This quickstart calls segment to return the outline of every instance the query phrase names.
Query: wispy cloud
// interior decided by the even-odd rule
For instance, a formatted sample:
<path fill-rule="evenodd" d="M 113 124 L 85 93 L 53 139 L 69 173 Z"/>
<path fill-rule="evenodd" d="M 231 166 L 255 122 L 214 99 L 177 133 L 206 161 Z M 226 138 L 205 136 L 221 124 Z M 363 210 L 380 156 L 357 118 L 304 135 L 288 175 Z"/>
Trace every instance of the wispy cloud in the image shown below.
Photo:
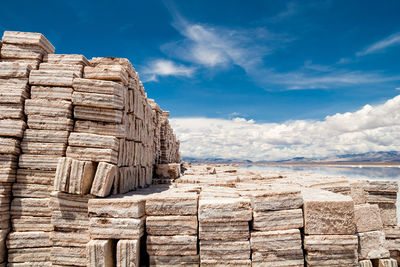
<path fill-rule="evenodd" d="M 285 122 L 281 124 L 273 123 L 260 123 L 242 118 L 236 118 L 229 120 L 205 118 L 172 118 L 171 123 L 181 143 L 181 151 L 183 156 L 203 158 L 209 157 L 236 158 L 255 160 L 277 160 L 303 156 L 308 157 L 326 157 L 334 155 L 352 153 L 363 153 L 371 151 L 391 151 L 400 149 L 400 95 L 383 104 L 375 106 L 367 105 L 355 112 L 350 112 L 328 116 L 324 120 L 318 121 L 301 120 Z"/>
<path fill-rule="evenodd" d="M 286 3 L 285 10 L 270 18 L 269 21 L 274 23 L 279 22 L 294 15 L 298 13 L 299 8 L 297 4 L 295 2 L 291 1 L 291 2 Z"/>
<path fill-rule="evenodd" d="M 178 64 L 173 61 L 169 60 L 162 59 L 158 59 L 150 62 L 148 66 L 144 67 L 142 73 L 144 82 L 157 81 L 159 76 L 170 76 L 191 77 L 195 71 L 195 67 L 188 67 L 184 65 Z"/>
<path fill-rule="evenodd" d="M 356 53 L 357 56 L 364 56 L 370 54 L 381 52 L 382 52 L 387 48 L 400 45 L 400 31 L 389 36 L 384 39 L 373 44 L 361 51 Z"/>

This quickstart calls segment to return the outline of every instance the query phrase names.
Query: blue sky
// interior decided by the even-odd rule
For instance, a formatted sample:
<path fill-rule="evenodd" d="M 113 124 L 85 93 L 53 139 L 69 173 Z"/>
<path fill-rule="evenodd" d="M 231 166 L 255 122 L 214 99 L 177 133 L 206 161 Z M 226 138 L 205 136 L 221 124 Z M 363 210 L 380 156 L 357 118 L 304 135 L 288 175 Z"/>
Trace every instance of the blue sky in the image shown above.
<path fill-rule="evenodd" d="M 70 53 L 83 54 L 88 58 L 99 56 L 127 57 L 139 72 L 149 97 L 155 98 L 162 108 L 170 111 L 173 119 L 196 118 L 232 121 L 264 125 L 277 124 L 284 125 L 293 121 L 326 121 L 329 116 L 351 112 L 355 114 L 366 105 L 379 106 L 398 95 L 400 84 L 400 32 L 399 1 L 238 1 L 201 1 L 6 1 L 0 5 L 0 31 L 12 30 L 42 32 L 56 47 L 56 53 Z M 176 122 L 178 135 L 185 137 L 189 132 L 178 132 L 182 125 Z M 202 154 L 190 153 L 187 146 L 185 153 L 196 156 L 205 156 L 209 151 Z M 213 156 L 223 156 L 230 154 L 222 151 Z M 278 149 L 286 149 L 288 145 L 281 145 Z M 370 148 L 359 151 L 379 149 Z"/>

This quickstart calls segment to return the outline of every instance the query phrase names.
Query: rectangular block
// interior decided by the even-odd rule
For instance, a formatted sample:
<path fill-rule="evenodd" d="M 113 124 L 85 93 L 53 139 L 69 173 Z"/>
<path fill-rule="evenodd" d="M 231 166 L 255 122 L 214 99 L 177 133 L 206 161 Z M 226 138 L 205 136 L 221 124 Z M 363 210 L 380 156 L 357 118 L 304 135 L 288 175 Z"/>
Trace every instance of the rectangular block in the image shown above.
<path fill-rule="evenodd" d="M 87 266 L 87 258 L 86 247 L 52 247 L 51 250 L 51 258 L 52 266 Z"/>
<path fill-rule="evenodd" d="M 238 241 L 208 241 L 200 240 L 200 259 L 202 263 L 204 259 L 205 260 L 228 260 L 226 261 L 235 260 L 250 260 L 250 243 L 248 240 Z"/>
<path fill-rule="evenodd" d="M 59 100 L 66 100 L 70 101 L 72 100 L 72 96 L 73 90 L 71 87 L 62 87 L 36 86 L 32 86 L 31 89 L 31 98 L 34 99 L 38 99 Z"/>
<path fill-rule="evenodd" d="M 200 261 L 199 259 L 199 255 L 185 256 L 157 256 L 151 255 L 150 258 L 150 266 L 172 266 L 183 265 L 189 267 L 195 267 L 199 266 Z"/>
<path fill-rule="evenodd" d="M 62 64 L 58 63 L 41 63 L 39 67 L 39 70 L 44 70 L 55 71 L 53 70 L 62 71 L 73 71 L 76 76 L 78 77 L 82 77 L 83 71 L 83 66 L 81 65 Z"/>
<path fill-rule="evenodd" d="M 146 230 L 148 235 L 156 236 L 183 235 L 197 235 L 197 231 L 198 225 L 197 220 L 197 216 L 148 216 L 146 219 Z"/>
<path fill-rule="evenodd" d="M 11 220 L 12 224 L 12 227 L 13 231 L 18 232 L 32 232 L 41 231 L 48 232 L 53 231 L 53 227 L 51 223 L 51 218 L 49 217 L 19 216 L 13 216 Z"/>
<path fill-rule="evenodd" d="M 36 248 L 43 247 L 51 247 L 49 232 L 13 232 L 8 235 L 7 244 L 7 248 L 10 249 Z"/>
<path fill-rule="evenodd" d="M 123 112 L 120 110 L 110 109 L 100 108 L 81 106 L 75 106 L 74 109 L 74 117 L 77 119 L 95 121 L 114 123 L 120 123 L 122 122 Z"/>
<path fill-rule="evenodd" d="M 40 33 L 23 32 L 13 31 L 5 31 L 2 38 L 3 43 L 17 44 L 22 45 L 31 45 L 38 46 L 45 50 L 48 54 L 54 53 L 55 49 L 47 39 Z"/>
<path fill-rule="evenodd" d="M 21 144 L 21 147 L 22 153 L 27 154 L 49 155 L 55 155 L 64 156 L 65 154 L 67 145 L 64 143 L 54 143 L 36 142 L 32 142 L 23 140 Z"/>
<path fill-rule="evenodd" d="M 304 258 L 303 253 L 300 249 L 295 251 L 281 252 L 273 252 L 275 253 L 267 252 L 253 252 L 252 257 L 251 266 L 255 266 L 259 267 L 264 266 L 279 267 L 283 266 L 298 267 L 304 267 Z"/>
<path fill-rule="evenodd" d="M 86 266 L 95 267 L 111 267 L 115 266 L 114 263 L 114 254 L 113 249 L 114 251 L 112 240 L 91 240 L 87 245 L 88 265 Z"/>
<path fill-rule="evenodd" d="M 316 189 L 305 189 L 301 192 L 303 193 L 304 205 L 303 209 L 304 215 L 304 230 L 305 234 L 355 234 L 354 207 L 354 203 L 351 197 Z"/>
<path fill-rule="evenodd" d="M 61 157 L 58 162 L 57 165 L 54 182 L 54 190 L 57 191 L 63 192 L 67 192 L 69 191 L 70 177 L 71 172 L 72 160 L 71 158 L 63 157 Z"/>
<path fill-rule="evenodd" d="M 89 79 L 107 80 L 120 82 L 124 85 L 128 85 L 128 80 L 129 78 L 127 73 L 125 69 L 121 66 L 116 65 L 102 66 L 98 65 L 100 66 L 92 67 L 86 66 L 84 69 L 84 78 Z"/>
<path fill-rule="evenodd" d="M 88 231 L 89 227 L 89 218 L 87 214 L 88 213 L 73 211 L 63 211 L 53 210 L 51 217 L 51 223 L 53 226 L 55 231 L 65 232 L 69 232 Z"/>
<path fill-rule="evenodd" d="M 45 130 L 30 129 L 26 129 L 24 133 L 23 140 L 25 142 L 55 143 L 62 144 L 67 144 L 68 140 L 69 132 L 67 131 Z"/>
<path fill-rule="evenodd" d="M 9 249 L 8 252 L 8 262 L 10 263 L 14 263 L 35 262 L 41 262 L 50 261 L 50 247 L 45 247 L 43 248 L 25 248 Z"/>
<path fill-rule="evenodd" d="M 391 256 L 385 245 L 385 235 L 383 231 L 369 231 L 371 232 L 358 233 L 359 241 L 359 259 L 374 259 L 387 258 Z"/>
<path fill-rule="evenodd" d="M 4 120 L 0 120 L 0 136 L 7 137 L 11 137 L 22 138 L 24 130 L 25 130 L 26 126 L 25 122 L 21 120 L 17 120 L 3 119 Z"/>
<path fill-rule="evenodd" d="M 70 101 L 60 100 L 35 99 L 27 99 L 25 102 L 25 114 L 29 116 L 32 115 L 40 115 L 50 117 L 63 117 L 70 118 L 72 114 L 72 105 Z"/>
<path fill-rule="evenodd" d="M 269 185 L 268 187 L 262 190 L 258 190 L 253 193 L 254 210 L 257 211 L 280 210 L 296 209 L 301 207 L 303 204 L 303 200 L 300 189 L 298 187 L 290 186 L 280 187 L 282 186 Z"/>
<path fill-rule="evenodd" d="M 100 94 L 105 94 L 119 96 L 121 97 L 125 95 L 125 90 L 126 92 L 127 88 L 120 84 L 115 82 L 109 81 L 100 80 L 86 79 L 76 78 L 73 82 L 73 87 L 75 91 L 80 92 Z"/>
<path fill-rule="evenodd" d="M 119 141 L 117 137 L 111 136 L 95 134 L 85 133 L 72 132 L 69 137 L 68 142 L 70 146 L 84 147 L 112 149 L 116 151 L 118 151 L 119 147 Z"/>
<path fill-rule="evenodd" d="M 73 79 L 77 76 L 74 71 L 68 70 L 32 70 L 30 73 L 29 79 L 29 83 L 32 85 L 51 86 L 59 86 L 72 87 Z"/>
<path fill-rule="evenodd" d="M 119 240 L 117 244 L 116 255 L 116 266 L 119 267 L 139 267 L 140 261 L 140 241 L 139 239 L 137 240 Z"/>
<path fill-rule="evenodd" d="M 45 56 L 44 55 L 43 61 L 48 63 L 59 64 L 77 65 L 81 65 L 85 66 L 89 64 L 88 60 L 83 55 L 71 54 L 49 54 Z"/>
<path fill-rule="evenodd" d="M 355 205 L 355 220 L 357 231 L 358 232 L 365 232 L 377 230 L 382 230 L 383 226 L 378 205 L 363 204 L 361 205 Z"/>
<path fill-rule="evenodd" d="M 250 238 L 250 231 L 249 222 L 247 221 L 238 222 L 234 221 L 228 221 L 224 222 L 199 222 L 199 240 L 223 240 L 227 241 L 232 240 L 246 240 Z"/>
<path fill-rule="evenodd" d="M 1 57 L 3 58 L 24 59 L 37 60 L 41 60 L 46 52 L 40 47 L 32 45 L 7 44 L 3 44 L 1 50 Z"/>
<path fill-rule="evenodd" d="M 96 168 L 93 162 L 88 161 L 72 160 L 70 177 L 69 178 L 69 186 L 68 190 L 70 194 L 75 194 L 82 195 L 89 194 L 95 174 Z"/>
<path fill-rule="evenodd" d="M 43 155 L 25 154 L 21 154 L 19 158 L 19 167 L 22 168 L 30 169 L 49 170 L 56 170 L 58 161 L 60 157 L 61 156 L 53 155 Z"/>
<path fill-rule="evenodd" d="M 5 104 L 17 104 L 22 105 L 29 94 L 28 93 L 26 89 L 22 89 L 14 88 L 11 87 L 5 88 L 0 85 L 0 103 Z"/>
<path fill-rule="evenodd" d="M 90 227 L 89 231 L 92 239 L 138 239 L 142 236 L 144 232 L 144 227 L 145 219 L 146 218 L 142 217 L 138 219 L 132 218 L 103 218 L 92 217 L 90 220 Z"/>
<path fill-rule="evenodd" d="M 106 162 L 114 164 L 117 164 L 118 160 L 118 152 L 115 151 L 111 149 L 99 148 L 90 148 L 82 147 L 68 146 L 66 153 L 66 156 L 72 158 L 76 159 L 83 160 L 98 162 Z"/>
<path fill-rule="evenodd" d="M 17 183 L 13 183 L 13 195 L 14 197 L 33 198 L 44 198 L 49 197 L 52 190 L 53 189 L 51 185 L 30 184 Z"/>
<path fill-rule="evenodd" d="M 73 120 L 68 118 L 62 117 L 48 117 L 40 115 L 29 115 L 27 121 L 28 126 L 30 129 L 47 130 L 69 131 L 72 131 L 73 127 Z"/>
<path fill-rule="evenodd" d="M 29 64 L 24 63 L 12 62 L 0 62 L 0 78 L 27 78 L 29 77 L 29 73 L 32 68 Z"/>
<path fill-rule="evenodd" d="M 298 229 L 293 229 L 289 230 L 268 231 L 258 232 L 251 232 L 251 248 L 253 251 L 268 252 L 272 253 L 276 252 L 293 251 L 297 253 L 296 251 L 302 251 L 302 242 L 300 232 Z"/>
<path fill-rule="evenodd" d="M 121 110 L 124 109 L 124 100 L 123 96 L 104 94 L 93 93 L 79 92 L 74 92 L 72 96 L 72 102 L 74 105 L 83 106 L 102 108 L 117 109 Z"/>
<path fill-rule="evenodd" d="M 156 194 L 149 196 L 146 200 L 145 208 L 146 210 L 146 215 L 160 216 L 175 215 L 197 215 L 197 202 L 198 196 L 196 193 L 192 193 L 170 192 L 172 193 Z"/>
<path fill-rule="evenodd" d="M 193 255 L 191 256 L 197 255 L 197 236 L 176 235 L 174 236 L 147 236 L 147 253 L 151 256 L 155 255 L 158 256 L 188 256 Z"/>
<path fill-rule="evenodd" d="M 303 227 L 303 216 L 302 209 L 293 209 L 289 210 L 269 211 L 264 211 L 260 212 L 256 211 L 253 212 L 253 230 L 266 231 L 281 230 L 298 229 Z"/>
<path fill-rule="evenodd" d="M 50 240 L 53 247 L 86 247 L 87 243 L 90 241 L 90 237 L 88 232 L 86 231 L 70 232 L 66 232 L 52 231 L 50 234 Z"/>
<path fill-rule="evenodd" d="M 45 216 L 51 216 L 51 211 L 49 207 L 49 199 L 47 198 L 15 198 L 12 200 L 11 207 L 11 215 L 14 216 L 36 216 L 40 217 Z"/>
<path fill-rule="evenodd" d="M 132 65 L 129 61 L 129 60 L 125 58 L 105 57 L 93 57 L 90 61 L 91 65 L 95 67 L 98 66 L 110 66 L 114 65 L 121 66 L 126 70 L 130 77 L 134 77 L 138 79 L 137 75 L 138 75 Z"/>
<path fill-rule="evenodd" d="M 90 193 L 93 195 L 97 196 L 102 197 L 108 196 L 110 194 L 114 179 L 116 175 L 117 167 L 116 165 L 105 163 L 107 162 L 100 162 L 98 165 L 96 172 L 91 189 Z"/>
<path fill-rule="evenodd" d="M 83 121 L 79 120 L 75 122 L 74 132 L 90 133 L 97 134 L 102 134 L 110 136 L 114 136 L 118 138 L 124 138 L 126 134 L 126 129 L 125 125 L 121 124 L 108 123 L 91 121 Z"/>
<path fill-rule="evenodd" d="M 252 221 L 252 212 L 249 199 L 241 198 L 200 198 L 199 203 L 199 208 L 198 217 L 200 222 L 205 222 L 230 221 Z"/>
<path fill-rule="evenodd" d="M 24 110 L 23 105 L 19 104 L 4 104 L 0 105 L 0 110 L 1 114 L 0 115 L 0 119 L 8 119 L 23 120 L 24 118 Z"/>
<path fill-rule="evenodd" d="M 41 60 L 36 58 L 26 59 L 28 58 L 2 58 L 2 62 L 9 62 L 16 63 L 14 62 L 26 64 L 30 66 L 33 69 L 38 69 L 41 62 Z M 20 56 L 19 52 L 18 54 L 14 54 L 17 56 Z M 36 57 L 36 55 L 33 56 Z M 10 52 L 9 50 L 8 52 Z"/>
<path fill-rule="evenodd" d="M 0 153 L 5 154 L 13 154 L 18 155 L 20 152 L 20 141 L 16 139 L 12 138 L 4 138 L 0 137 Z"/>
<path fill-rule="evenodd" d="M 93 198 L 94 198 L 94 196 L 88 195 L 73 195 L 65 193 L 59 192 L 52 192 L 51 194 L 50 203 L 50 207 L 54 210 L 68 211 L 75 212 L 81 212 L 87 215 L 88 209 L 88 201 Z"/>

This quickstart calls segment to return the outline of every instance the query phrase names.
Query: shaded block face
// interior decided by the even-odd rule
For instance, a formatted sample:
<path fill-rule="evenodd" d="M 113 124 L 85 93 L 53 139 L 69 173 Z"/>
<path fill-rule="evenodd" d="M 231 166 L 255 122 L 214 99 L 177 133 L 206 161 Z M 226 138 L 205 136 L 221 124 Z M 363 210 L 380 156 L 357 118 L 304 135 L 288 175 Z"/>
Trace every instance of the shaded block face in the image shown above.
<path fill-rule="evenodd" d="M 333 193 L 327 191 L 307 189 L 303 191 L 304 204 L 303 208 L 304 216 L 304 230 L 305 234 L 310 234 L 314 235 L 323 234 L 355 234 L 354 207 L 354 203 L 351 197 Z"/>
<path fill-rule="evenodd" d="M 356 205 L 355 208 L 355 220 L 356 224 L 357 232 L 365 232 L 377 230 L 382 230 L 383 226 L 382 221 L 380 215 L 380 211 L 378 205 L 375 205 L 365 204 L 363 205 Z"/>
<path fill-rule="evenodd" d="M 119 267 L 139 267 L 140 261 L 140 240 L 119 240 L 117 244 L 116 255 L 116 266 Z"/>
<path fill-rule="evenodd" d="M 115 262 L 114 257 L 114 252 L 113 241 L 111 240 L 91 240 L 87 245 L 87 255 L 88 265 L 86 266 L 95 267 L 113 267 Z"/>
<path fill-rule="evenodd" d="M 180 177 L 180 164 L 176 164 L 174 163 L 172 164 L 158 164 L 156 167 L 156 175 L 160 178 L 166 178 L 175 179 L 179 177 Z"/>
<path fill-rule="evenodd" d="M 359 240 L 359 259 L 377 259 L 390 257 L 390 254 L 386 247 L 385 240 L 385 235 L 383 231 L 371 231 L 358 234 Z"/>

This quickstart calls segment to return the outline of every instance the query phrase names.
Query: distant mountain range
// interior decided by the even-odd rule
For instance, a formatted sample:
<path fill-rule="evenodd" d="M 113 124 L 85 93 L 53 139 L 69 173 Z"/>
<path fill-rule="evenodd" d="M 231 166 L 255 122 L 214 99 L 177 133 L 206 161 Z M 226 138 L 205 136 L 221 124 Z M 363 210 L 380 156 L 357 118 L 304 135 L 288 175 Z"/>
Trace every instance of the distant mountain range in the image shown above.
<path fill-rule="evenodd" d="M 400 152 L 396 151 L 390 151 L 386 152 L 370 152 L 358 154 L 347 154 L 324 158 L 314 158 L 296 157 L 291 159 L 276 161 L 273 162 L 284 163 L 348 163 L 348 162 L 387 163 L 400 162 Z M 270 163 L 273 161 L 256 161 L 237 159 L 210 158 L 200 159 L 199 158 L 183 157 L 183 161 L 194 163 Z"/>

